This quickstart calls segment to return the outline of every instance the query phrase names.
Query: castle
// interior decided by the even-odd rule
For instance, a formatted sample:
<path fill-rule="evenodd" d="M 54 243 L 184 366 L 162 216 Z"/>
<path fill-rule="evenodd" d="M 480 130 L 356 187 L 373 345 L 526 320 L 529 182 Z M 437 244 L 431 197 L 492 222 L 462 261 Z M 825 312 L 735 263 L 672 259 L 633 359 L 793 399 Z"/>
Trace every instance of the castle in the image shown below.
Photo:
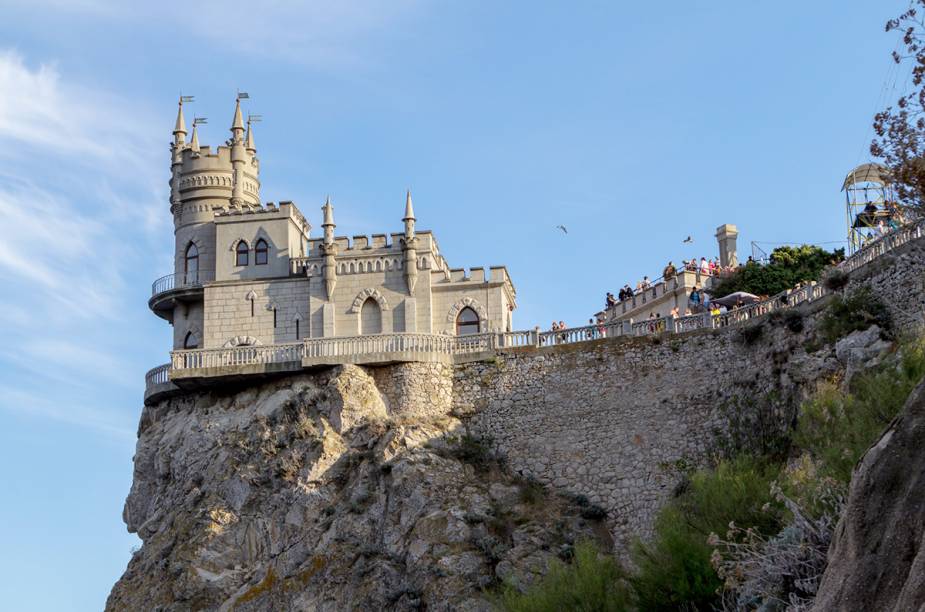
<path fill-rule="evenodd" d="M 400 333 L 444 334 L 452 336 L 511 331 L 517 293 L 505 267 L 462 269 L 449 267 L 431 231 L 418 231 L 410 191 L 406 194 L 402 233 L 347 237 L 335 235 L 334 207 L 328 199 L 322 208 L 322 238 L 310 238 L 311 224 L 293 202 L 261 203 L 258 160 L 251 118 L 243 120 L 239 95 L 234 112 L 229 141 L 213 150 L 200 144 L 195 120 L 189 142 L 181 97 L 171 147 L 170 207 L 175 225 L 175 272 L 155 281 L 149 305 L 153 312 L 173 325 L 173 350 L 209 349 L 294 343 L 308 339 Z"/>

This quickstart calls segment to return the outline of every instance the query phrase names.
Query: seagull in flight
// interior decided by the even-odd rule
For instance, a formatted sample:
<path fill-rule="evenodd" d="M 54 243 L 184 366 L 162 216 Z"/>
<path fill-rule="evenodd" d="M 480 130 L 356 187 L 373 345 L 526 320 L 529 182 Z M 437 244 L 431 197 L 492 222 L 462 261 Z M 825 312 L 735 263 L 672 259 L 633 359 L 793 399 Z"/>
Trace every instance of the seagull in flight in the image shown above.
<path fill-rule="evenodd" d="M 562 226 L 561 224 L 556 226 L 557 229 L 561 229 L 565 234 L 568 234 L 568 232 L 567 228 L 563 225 Z"/>
<path fill-rule="evenodd" d="M 688 243 L 692 243 L 693 241 L 691 236 L 689 234 L 686 239 L 683 240 L 683 243 L 687 244 Z"/>

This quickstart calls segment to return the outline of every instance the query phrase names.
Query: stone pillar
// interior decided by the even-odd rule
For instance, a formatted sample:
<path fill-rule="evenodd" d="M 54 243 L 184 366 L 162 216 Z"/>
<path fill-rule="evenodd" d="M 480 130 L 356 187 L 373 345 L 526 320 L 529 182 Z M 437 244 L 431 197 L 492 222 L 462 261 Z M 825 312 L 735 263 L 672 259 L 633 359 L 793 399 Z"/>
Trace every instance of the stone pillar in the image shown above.
<path fill-rule="evenodd" d="M 416 299 L 411 297 L 404 298 L 403 306 L 404 310 L 405 332 L 413 333 L 417 332 L 417 316 Z"/>
<path fill-rule="evenodd" d="M 715 236 L 718 242 L 719 248 L 720 263 L 723 267 L 730 266 L 738 266 L 736 246 L 738 232 L 736 226 L 731 224 L 725 224 L 717 228 Z"/>
<path fill-rule="evenodd" d="M 331 302 L 327 302 L 322 305 L 322 336 L 327 338 L 335 336 L 335 305 Z"/>

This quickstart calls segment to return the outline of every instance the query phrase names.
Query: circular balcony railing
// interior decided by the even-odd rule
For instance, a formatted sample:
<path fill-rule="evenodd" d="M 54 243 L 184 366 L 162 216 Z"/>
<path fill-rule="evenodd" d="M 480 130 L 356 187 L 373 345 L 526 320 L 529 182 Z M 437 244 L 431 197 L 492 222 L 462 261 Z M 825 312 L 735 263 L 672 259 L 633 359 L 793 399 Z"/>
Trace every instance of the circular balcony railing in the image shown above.
<path fill-rule="evenodd" d="M 167 292 L 175 290 L 201 287 L 204 283 L 214 280 L 214 273 L 210 271 L 196 271 L 178 274 L 172 274 L 161 277 L 152 283 L 152 297 Z"/>

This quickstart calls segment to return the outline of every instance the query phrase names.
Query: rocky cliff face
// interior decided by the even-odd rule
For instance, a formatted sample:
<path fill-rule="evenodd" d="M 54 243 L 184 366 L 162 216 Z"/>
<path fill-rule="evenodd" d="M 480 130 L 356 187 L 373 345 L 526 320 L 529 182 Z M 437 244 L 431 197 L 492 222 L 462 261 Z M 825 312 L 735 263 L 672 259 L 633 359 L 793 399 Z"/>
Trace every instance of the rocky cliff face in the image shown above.
<path fill-rule="evenodd" d="M 133 486 L 124 509 L 125 523 L 144 540 L 108 599 L 107 610 L 313 610 L 378 609 L 481 610 L 489 608 L 483 589 L 505 578 L 529 583 L 556 556 L 568 557 L 572 542 L 587 537 L 608 545 L 606 531 L 587 507 L 551 495 L 533 483 L 507 475 L 479 445 L 464 437 L 461 424 L 439 400 L 419 402 L 415 415 L 403 414 L 376 385 L 384 373 L 349 366 L 252 386 L 235 393 L 202 393 L 169 400 L 146 409 L 140 423 Z"/>
<path fill-rule="evenodd" d="M 847 507 L 838 525 L 828 557 L 829 561 L 815 601 L 814 610 L 921 610 L 925 604 L 925 479 L 925 383 L 912 394 L 900 416 L 896 418 L 877 443 L 866 452 L 852 477 Z"/>

